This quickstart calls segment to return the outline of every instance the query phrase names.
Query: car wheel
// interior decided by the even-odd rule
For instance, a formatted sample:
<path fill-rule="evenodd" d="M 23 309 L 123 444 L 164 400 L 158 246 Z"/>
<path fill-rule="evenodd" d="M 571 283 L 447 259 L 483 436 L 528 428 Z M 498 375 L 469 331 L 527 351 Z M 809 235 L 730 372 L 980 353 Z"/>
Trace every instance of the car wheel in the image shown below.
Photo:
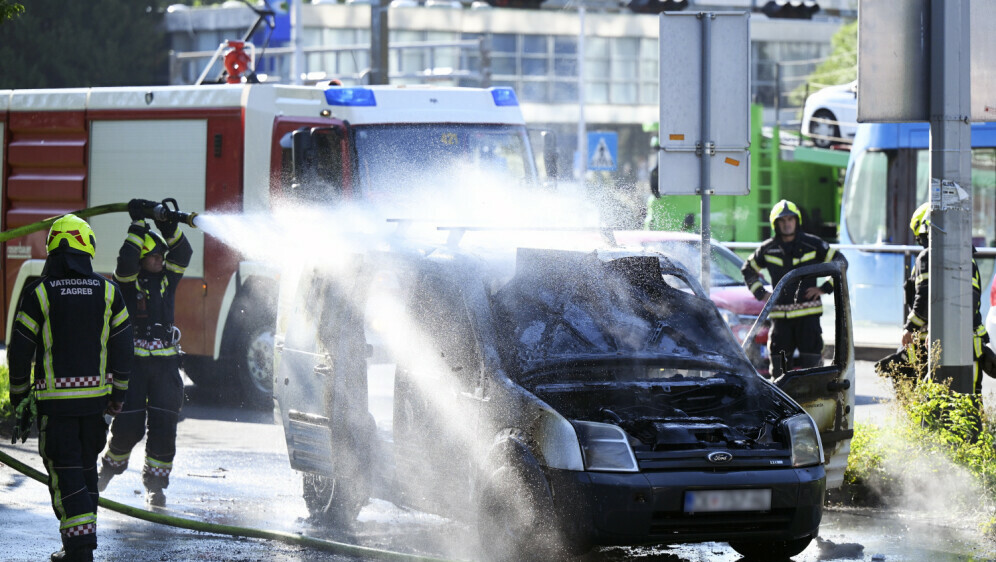
<path fill-rule="evenodd" d="M 564 556 L 565 547 L 558 531 L 552 501 L 546 490 L 545 480 L 538 468 L 516 468 L 510 465 L 504 465 L 491 472 L 481 491 L 477 504 L 478 513 L 477 522 L 479 540 L 483 558 L 494 561 L 523 560 L 555 560 Z"/>
<path fill-rule="evenodd" d="M 822 148 L 828 148 L 840 138 L 840 132 L 837 123 L 837 119 L 830 110 L 822 109 L 815 112 L 810 122 L 809 134 L 815 146 Z"/>
<path fill-rule="evenodd" d="M 357 517 L 361 508 L 365 505 L 369 498 L 365 492 L 365 487 L 359 483 L 352 485 L 344 479 L 339 479 L 308 473 L 303 475 L 303 496 L 310 515 L 317 524 L 337 528 L 348 527 Z"/>
<path fill-rule="evenodd" d="M 233 312 L 226 327 L 226 356 L 230 361 L 230 380 L 238 391 L 241 402 L 245 406 L 263 408 L 272 407 L 274 344 L 274 334 L 275 318 L 273 312 L 265 307 L 254 307 L 244 300 L 233 308 Z"/>
<path fill-rule="evenodd" d="M 813 537 L 804 537 L 804 538 L 786 541 L 744 542 L 733 542 L 729 543 L 732 548 L 749 560 L 759 560 L 774 561 L 785 560 L 800 553 L 806 549 L 811 542 Z"/>

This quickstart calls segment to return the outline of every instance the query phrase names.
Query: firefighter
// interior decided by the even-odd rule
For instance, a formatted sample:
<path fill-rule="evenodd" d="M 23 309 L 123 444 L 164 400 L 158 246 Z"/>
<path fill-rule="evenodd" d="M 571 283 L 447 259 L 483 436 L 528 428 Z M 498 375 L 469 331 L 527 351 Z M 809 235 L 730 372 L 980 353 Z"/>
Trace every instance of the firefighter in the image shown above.
<path fill-rule="evenodd" d="M 917 256 L 914 267 L 904 285 L 906 305 L 909 310 L 899 350 L 876 363 L 876 371 L 881 375 L 914 378 L 918 376 L 912 364 L 927 365 L 927 337 L 929 290 L 929 257 L 930 203 L 924 203 L 916 209 L 911 219 L 910 226 L 916 240 L 924 249 Z M 983 323 L 980 310 L 981 294 L 981 281 L 979 271 L 973 255 L 972 266 L 973 318 L 973 394 L 978 397 L 980 406 L 982 389 L 981 370 L 991 375 L 996 374 L 996 356 L 988 346 L 989 336 Z"/>
<path fill-rule="evenodd" d="M 833 286 L 830 280 L 818 287 L 814 278 L 807 278 L 784 290 L 769 316 L 773 323 L 769 333 L 770 377 L 777 378 L 784 370 L 817 366 L 821 361 L 823 346 L 820 318 L 822 311 L 821 295 L 832 292 Z M 742 270 L 746 284 L 757 299 L 764 301 L 770 296 L 760 276 L 762 270 L 768 270 L 772 284 L 776 285 L 788 272 L 798 267 L 832 261 L 846 262 L 844 257 L 819 238 L 801 231 L 802 216 L 796 204 L 782 199 L 772 209 L 769 215 L 773 236 L 762 244 L 743 265 Z M 797 350 L 799 354 L 798 359 L 792 358 Z"/>
<path fill-rule="evenodd" d="M 174 306 L 176 289 L 192 255 L 192 249 L 176 222 L 156 220 L 155 224 L 162 236 L 151 230 L 144 219 L 158 203 L 133 198 L 128 207 L 132 222 L 120 251 L 114 277 L 120 285 L 135 327 L 134 346 L 135 362 L 125 408 L 111 426 L 109 443 L 102 457 L 98 483 L 102 492 L 113 477 L 126 471 L 132 450 L 149 428 L 142 475 L 146 493 L 146 504 L 155 507 L 165 507 L 165 494 L 174 457 L 178 418 L 184 395 L 182 381 L 179 371 L 178 331 L 174 330 Z"/>
<path fill-rule="evenodd" d="M 116 284 L 93 272 L 91 260 L 95 252 L 95 235 L 85 220 L 68 213 L 53 223 L 47 238 L 47 258 L 41 278 L 26 287 L 17 311 L 8 352 L 11 402 L 16 410 L 35 402 L 38 414 L 39 450 L 48 474 L 48 484 L 54 510 L 60 522 L 63 549 L 51 555 L 53 561 L 92 561 L 97 542 L 96 523 L 98 494 L 97 483 L 97 458 L 105 443 L 108 426 L 107 417 L 118 415 L 125 399 L 132 362 L 132 327 L 122 293 Z M 34 381 L 31 385 L 32 360 Z"/>

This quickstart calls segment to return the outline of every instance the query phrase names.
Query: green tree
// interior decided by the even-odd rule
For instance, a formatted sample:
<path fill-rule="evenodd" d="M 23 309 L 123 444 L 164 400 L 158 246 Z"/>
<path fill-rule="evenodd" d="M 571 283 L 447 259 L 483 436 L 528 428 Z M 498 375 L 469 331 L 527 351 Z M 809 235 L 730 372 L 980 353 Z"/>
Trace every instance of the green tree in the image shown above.
<path fill-rule="evenodd" d="M 7 0 L 0 0 L 0 26 L 5 22 L 3 21 L 13 19 L 23 12 L 25 8 L 21 4 Z"/>
<path fill-rule="evenodd" d="M 857 78 L 857 20 L 840 28 L 831 39 L 831 55 L 813 71 L 809 78 L 810 83 L 821 86 L 849 83 Z"/>
<path fill-rule="evenodd" d="M 142 3 L 131 0 L 95 0 L 66 2 L 62 0 L 32 0 L 16 20 L 0 26 L 0 89 L 144 85 L 167 83 L 167 56 L 160 4 L 166 5 L 166 0 L 148 0 Z M 0 8 L 9 7 L 6 0 L 1 0 Z"/>

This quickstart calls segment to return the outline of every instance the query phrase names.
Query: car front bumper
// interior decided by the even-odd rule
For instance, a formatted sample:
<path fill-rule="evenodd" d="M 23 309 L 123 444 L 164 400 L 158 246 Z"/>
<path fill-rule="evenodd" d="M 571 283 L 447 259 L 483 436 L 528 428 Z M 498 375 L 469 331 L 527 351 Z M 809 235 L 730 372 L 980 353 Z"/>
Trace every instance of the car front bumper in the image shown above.
<path fill-rule="evenodd" d="M 825 472 L 822 466 L 805 468 L 716 472 L 702 471 L 672 471 L 629 473 L 576 472 L 554 470 L 547 472 L 562 529 L 574 540 L 591 544 L 614 545 L 662 544 L 713 541 L 781 541 L 816 535 L 821 520 L 825 491 Z M 737 489 L 771 489 L 771 509 L 766 511 L 744 511 L 689 513 L 684 512 L 684 492 L 694 490 L 733 490 Z"/>

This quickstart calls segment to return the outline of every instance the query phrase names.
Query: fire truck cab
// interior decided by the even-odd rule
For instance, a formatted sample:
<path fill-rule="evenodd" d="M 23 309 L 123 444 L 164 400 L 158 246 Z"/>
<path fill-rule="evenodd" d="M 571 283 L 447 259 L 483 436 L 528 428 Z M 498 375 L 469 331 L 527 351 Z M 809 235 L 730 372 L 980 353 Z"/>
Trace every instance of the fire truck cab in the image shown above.
<path fill-rule="evenodd" d="M 527 184 L 540 184 L 540 175 L 555 177 L 555 148 L 546 136 L 541 161 L 536 160 L 514 91 L 508 88 L 443 88 L 420 86 L 295 86 L 249 83 L 205 86 L 171 86 L 34 90 L 0 90 L 0 190 L 0 228 L 7 230 L 78 209 L 139 198 L 152 199 L 175 198 L 183 210 L 202 214 L 269 213 L 282 204 L 334 205 L 342 201 L 390 201 L 399 197 L 415 177 L 423 187 L 445 170 L 444 161 L 501 170 L 504 178 Z M 269 404 L 272 391 L 272 357 L 278 274 L 272 266 L 251 260 L 246 248 L 231 247 L 198 229 L 184 228 L 196 253 L 177 292 L 176 325 L 182 330 L 185 372 L 198 384 L 234 384 L 246 403 Z M 2 243 L 4 335 L 8 337 L 22 287 L 40 274 L 45 257 L 44 231 Z M 98 242 L 95 269 L 110 276 L 129 221 L 119 213 L 91 218 Z"/>

